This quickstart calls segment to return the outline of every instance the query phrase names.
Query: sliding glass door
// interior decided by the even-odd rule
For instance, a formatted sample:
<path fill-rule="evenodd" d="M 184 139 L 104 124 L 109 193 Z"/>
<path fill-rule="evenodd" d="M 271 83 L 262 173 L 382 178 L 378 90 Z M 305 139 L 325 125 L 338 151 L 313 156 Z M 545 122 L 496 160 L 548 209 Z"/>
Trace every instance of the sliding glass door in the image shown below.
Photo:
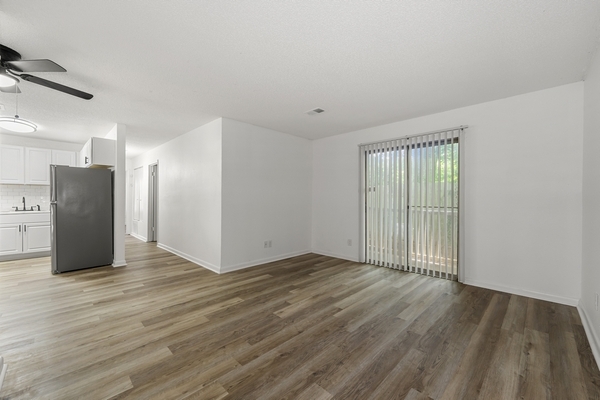
<path fill-rule="evenodd" d="M 450 279 L 456 279 L 458 271 L 459 141 L 460 129 L 441 132 L 361 146 L 364 157 L 365 217 L 365 257 L 367 263 Z"/>

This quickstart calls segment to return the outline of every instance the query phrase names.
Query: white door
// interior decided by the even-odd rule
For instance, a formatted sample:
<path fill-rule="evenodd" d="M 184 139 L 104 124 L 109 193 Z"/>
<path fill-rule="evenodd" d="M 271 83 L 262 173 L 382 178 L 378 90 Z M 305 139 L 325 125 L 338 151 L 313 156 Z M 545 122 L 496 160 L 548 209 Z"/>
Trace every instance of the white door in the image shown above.
<path fill-rule="evenodd" d="M 50 180 L 49 168 L 51 161 L 51 150 L 47 149 L 31 148 L 25 148 L 25 158 L 26 162 L 25 167 L 25 184 L 44 185 L 50 185 Z"/>
<path fill-rule="evenodd" d="M 22 252 L 22 224 L 0 224 L 0 255 L 18 254 Z"/>
<path fill-rule="evenodd" d="M 74 167 L 76 166 L 76 152 L 72 151 L 56 150 L 52 150 L 52 164 L 58 165 L 62 165 Z"/>
<path fill-rule="evenodd" d="M 141 220 L 142 212 L 142 192 L 141 188 L 143 176 L 143 167 L 139 167 L 134 170 L 134 193 L 133 216 L 133 223 L 132 230 L 134 234 L 139 234 L 139 221 Z"/>
<path fill-rule="evenodd" d="M 157 230 L 158 208 L 158 164 L 153 164 L 149 166 L 149 181 L 148 214 L 148 242 L 157 242 Z"/>
<path fill-rule="evenodd" d="M 51 249 L 51 237 L 50 224 L 46 222 L 42 223 L 28 223 L 23 225 L 23 252 L 50 251 Z"/>
<path fill-rule="evenodd" d="M 19 146 L 2 145 L 0 148 L 0 183 L 15 184 L 25 184 L 24 167 L 24 148 Z"/>

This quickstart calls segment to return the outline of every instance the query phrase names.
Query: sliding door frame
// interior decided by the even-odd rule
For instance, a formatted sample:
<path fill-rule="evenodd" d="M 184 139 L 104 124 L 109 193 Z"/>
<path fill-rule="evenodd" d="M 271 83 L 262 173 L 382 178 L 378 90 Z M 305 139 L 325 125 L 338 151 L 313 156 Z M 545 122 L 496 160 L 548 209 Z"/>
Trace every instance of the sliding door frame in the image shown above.
<path fill-rule="evenodd" d="M 399 152 L 404 147 L 400 144 L 404 141 L 407 151 L 418 145 L 411 138 L 426 137 L 424 141 L 418 144 L 420 148 L 425 143 L 433 149 L 442 142 L 441 134 L 452 131 L 458 130 L 458 136 L 452 138 L 450 143 L 458 143 L 458 203 L 456 208 L 458 212 L 457 227 L 457 280 L 463 283 L 465 279 L 465 234 L 464 230 L 465 216 L 464 210 L 465 206 L 465 154 L 466 144 L 464 132 L 469 126 L 462 126 L 412 135 L 396 139 L 392 139 L 379 142 L 358 144 L 359 158 L 359 262 L 366 262 L 367 254 L 366 248 L 367 244 L 367 188 L 366 184 L 367 164 L 367 156 L 368 150 L 364 150 L 362 146 L 395 142 L 394 146 L 399 146 Z M 406 178 L 406 193 L 407 201 L 402 209 L 406 216 L 405 230 L 408 229 L 409 204 L 408 199 L 410 192 L 410 184 Z M 409 170 L 409 150 L 404 160 L 407 175 Z M 410 243 L 406 234 L 407 239 L 405 245 L 408 258 L 408 247 Z M 416 266 L 411 266 L 410 272 L 418 272 Z"/>

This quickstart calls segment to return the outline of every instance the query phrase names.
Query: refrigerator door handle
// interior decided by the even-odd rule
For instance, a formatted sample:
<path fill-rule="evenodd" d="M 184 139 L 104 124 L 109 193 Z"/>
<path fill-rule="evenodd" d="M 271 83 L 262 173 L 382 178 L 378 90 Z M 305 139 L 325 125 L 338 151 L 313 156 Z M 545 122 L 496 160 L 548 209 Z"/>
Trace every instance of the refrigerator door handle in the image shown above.
<path fill-rule="evenodd" d="M 50 179 L 51 183 L 50 187 L 51 191 L 50 196 L 50 203 L 52 204 L 56 204 L 56 178 L 55 171 L 56 165 L 50 165 Z"/>

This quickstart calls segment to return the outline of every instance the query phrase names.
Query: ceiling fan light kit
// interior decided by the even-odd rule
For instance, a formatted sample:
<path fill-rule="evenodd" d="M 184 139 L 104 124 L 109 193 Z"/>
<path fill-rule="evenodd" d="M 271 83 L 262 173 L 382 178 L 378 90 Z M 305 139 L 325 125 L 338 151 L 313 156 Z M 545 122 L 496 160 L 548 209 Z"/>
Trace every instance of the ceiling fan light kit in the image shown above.
<path fill-rule="evenodd" d="M 13 117 L 0 117 L 0 127 L 7 130 L 18 133 L 31 133 L 37 131 L 37 125 L 27 120 L 21 119 L 17 114 Z"/>

